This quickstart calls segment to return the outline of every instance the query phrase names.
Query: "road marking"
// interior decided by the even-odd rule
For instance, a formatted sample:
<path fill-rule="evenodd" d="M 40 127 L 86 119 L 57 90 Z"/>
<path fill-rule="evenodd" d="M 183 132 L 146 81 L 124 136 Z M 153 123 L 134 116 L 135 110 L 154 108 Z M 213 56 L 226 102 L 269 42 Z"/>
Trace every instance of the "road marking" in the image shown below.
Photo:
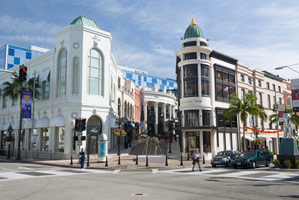
<path fill-rule="evenodd" d="M 19 169 L 32 170 L 30 171 L 34 170 L 34 169 L 23 167 L 18 167 L 18 169 Z"/>
<path fill-rule="evenodd" d="M 120 170 L 115 170 L 111 173 L 116 174 L 120 172 Z"/>
<path fill-rule="evenodd" d="M 154 174 L 158 173 L 158 169 L 152 169 L 152 173 Z"/>

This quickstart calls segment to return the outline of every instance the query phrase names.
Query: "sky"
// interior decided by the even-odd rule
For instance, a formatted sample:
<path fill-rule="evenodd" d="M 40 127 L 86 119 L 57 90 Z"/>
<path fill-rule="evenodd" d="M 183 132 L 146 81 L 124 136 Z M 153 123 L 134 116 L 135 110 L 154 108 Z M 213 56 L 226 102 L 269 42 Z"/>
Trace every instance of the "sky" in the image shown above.
<path fill-rule="evenodd" d="M 299 0 L 249 0 L 189 0 L 72 0 L 16 0 L 12 1 L 0 0 L 0 45 L 9 44 L 25 47 L 33 45 L 51 49 L 55 47 L 54 34 L 61 29 L 69 24 L 80 15 L 93 19 L 101 29 L 112 34 L 112 52 L 118 65 L 125 66 L 147 71 L 151 75 L 167 78 L 175 78 L 176 51 L 180 48 L 181 40 L 193 17 L 202 30 L 205 38 L 209 40 L 208 44 L 212 49 L 237 59 L 239 63 L 253 69 L 264 70 L 277 74 L 286 79 L 299 78 L 299 74 L 294 72 L 287 68 L 277 71 L 275 67 L 292 65 L 291 67 L 299 72 Z"/>

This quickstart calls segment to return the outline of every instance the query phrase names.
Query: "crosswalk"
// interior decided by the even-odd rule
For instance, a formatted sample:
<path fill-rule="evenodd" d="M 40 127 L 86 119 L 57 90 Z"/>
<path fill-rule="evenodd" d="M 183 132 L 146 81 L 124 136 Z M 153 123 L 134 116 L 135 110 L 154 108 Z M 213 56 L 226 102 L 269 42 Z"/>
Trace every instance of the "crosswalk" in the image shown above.
<path fill-rule="evenodd" d="M 0 172 L 0 182 L 3 181 L 7 181 L 20 179 L 35 178 L 47 177 L 62 176 L 80 175 L 85 174 L 98 174 L 111 173 L 115 173 L 114 171 L 104 170 L 86 169 L 82 170 L 78 169 L 66 169 L 50 170 L 30 171 L 24 168 L 20 168 L 19 167 L 20 171 Z"/>
<path fill-rule="evenodd" d="M 246 170 L 226 169 L 222 169 L 204 170 L 200 172 L 198 170 L 194 172 L 193 173 L 191 168 L 183 168 L 183 169 L 161 170 L 157 173 L 166 173 L 175 174 L 190 175 L 203 176 L 214 177 L 235 178 L 250 180 L 271 181 L 278 181 L 299 184 L 299 174 L 297 173 L 281 172 L 274 171 L 258 170 L 257 169 L 253 170 Z"/>

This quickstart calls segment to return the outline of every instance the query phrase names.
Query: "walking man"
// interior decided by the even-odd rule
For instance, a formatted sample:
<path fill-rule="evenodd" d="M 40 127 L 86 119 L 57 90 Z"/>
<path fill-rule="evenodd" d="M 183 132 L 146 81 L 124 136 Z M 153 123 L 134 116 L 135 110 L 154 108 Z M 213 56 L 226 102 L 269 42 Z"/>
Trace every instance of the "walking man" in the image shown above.
<path fill-rule="evenodd" d="M 199 171 L 201 171 L 200 162 L 200 155 L 199 150 L 197 147 L 195 152 L 194 152 L 192 157 L 193 161 L 193 166 L 192 170 L 194 173 L 194 167 L 197 162 L 199 169 Z"/>
<path fill-rule="evenodd" d="M 79 155 L 80 156 L 81 170 L 85 169 L 84 168 L 85 157 L 85 153 L 82 147 L 81 150 L 81 151 Z"/>

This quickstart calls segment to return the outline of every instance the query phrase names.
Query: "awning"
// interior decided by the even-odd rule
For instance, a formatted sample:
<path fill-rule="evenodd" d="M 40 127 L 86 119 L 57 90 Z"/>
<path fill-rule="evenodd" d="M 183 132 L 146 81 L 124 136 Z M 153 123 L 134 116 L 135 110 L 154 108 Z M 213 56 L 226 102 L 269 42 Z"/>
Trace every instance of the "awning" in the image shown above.
<path fill-rule="evenodd" d="M 7 122 L 4 127 L 4 130 L 8 130 L 9 126 L 11 125 L 13 127 L 15 123 L 16 122 L 11 121 L 13 122 Z"/>
<path fill-rule="evenodd" d="M 245 136 L 245 140 L 246 139 L 250 141 L 254 141 L 255 139 L 249 136 Z M 243 137 L 243 136 L 242 135 L 242 137 Z"/>
<path fill-rule="evenodd" d="M 65 120 L 63 115 L 59 115 L 55 116 L 52 120 L 51 118 L 50 125 L 52 127 L 64 127 L 65 125 Z"/>
<path fill-rule="evenodd" d="M 39 80 L 41 84 L 43 81 L 48 81 L 49 73 L 50 75 L 50 70 L 48 69 L 44 71 L 43 71 L 41 75 L 40 80 Z"/>
<path fill-rule="evenodd" d="M 32 119 L 29 119 L 25 121 L 24 125 L 24 129 L 31 129 L 32 127 Z M 34 119 L 34 127 L 36 127 L 36 119 Z"/>
<path fill-rule="evenodd" d="M 136 129 L 135 128 L 132 124 L 128 123 L 125 123 L 125 126 L 124 124 L 125 128 L 129 129 L 128 128 Z"/>
<path fill-rule="evenodd" d="M 16 121 L 13 127 L 14 130 L 19 130 L 19 123 L 21 122 L 17 121 Z M 22 120 L 22 129 L 25 129 L 23 128 L 24 124 L 24 120 Z"/>
<path fill-rule="evenodd" d="M 0 124 L 0 131 L 3 131 L 4 129 L 5 124 L 6 123 L 2 122 Z"/>
<path fill-rule="evenodd" d="M 138 122 L 134 123 L 139 127 L 143 127 L 143 124 L 142 124 Z"/>
<path fill-rule="evenodd" d="M 50 126 L 49 125 L 49 121 L 48 117 L 42 117 L 44 118 L 39 118 L 41 119 L 37 120 L 36 124 L 36 128 L 49 128 Z"/>

